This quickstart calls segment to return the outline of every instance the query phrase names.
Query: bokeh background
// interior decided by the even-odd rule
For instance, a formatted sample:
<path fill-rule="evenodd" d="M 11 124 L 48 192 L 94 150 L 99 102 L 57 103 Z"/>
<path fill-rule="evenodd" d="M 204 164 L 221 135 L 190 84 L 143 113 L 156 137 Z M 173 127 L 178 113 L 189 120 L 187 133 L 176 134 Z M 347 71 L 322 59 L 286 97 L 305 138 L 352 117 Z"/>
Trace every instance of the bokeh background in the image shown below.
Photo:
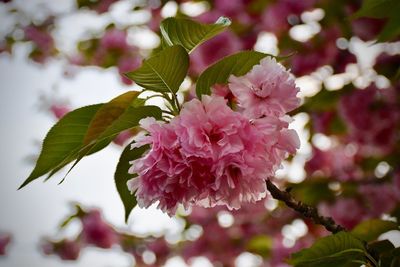
<path fill-rule="evenodd" d="M 60 222 L 74 210 L 73 203 L 80 203 L 87 208 L 97 208 L 101 210 L 105 220 L 121 231 L 128 231 L 138 236 L 164 236 L 169 244 L 175 244 L 183 238 L 182 232 L 191 224 L 184 218 L 171 218 L 153 207 L 147 210 L 135 208 L 127 225 L 123 220 L 124 212 L 112 178 L 122 147 L 126 140 L 123 136 L 108 148 L 85 159 L 73 170 L 63 184 L 57 185 L 63 176 L 63 171 L 47 182 L 36 181 L 27 188 L 16 190 L 28 175 L 40 150 L 41 140 L 50 128 L 66 111 L 89 104 L 104 102 L 126 91 L 140 88 L 119 74 L 136 68 L 160 43 L 158 25 L 162 18 L 177 15 L 191 17 L 203 22 L 213 23 L 219 16 L 228 16 L 233 22 L 231 29 L 202 46 L 191 56 L 192 68 L 179 93 L 180 100 L 188 96 L 197 76 L 207 65 L 222 57 L 240 50 L 251 49 L 275 55 L 292 55 L 284 63 L 296 75 L 301 97 L 305 105 L 293 114 L 295 119 L 291 126 L 297 130 L 301 138 L 301 147 L 297 155 L 285 163 L 277 176 L 283 183 L 298 184 L 304 181 L 316 181 L 309 177 L 323 178 L 323 186 L 314 190 L 326 189 L 343 201 L 335 206 L 336 201 L 322 197 L 308 200 L 326 210 L 329 215 L 334 214 L 351 228 L 364 218 L 386 218 L 395 217 L 392 212 L 398 204 L 400 188 L 393 193 L 385 187 L 366 194 L 375 196 L 376 200 L 363 200 L 357 195 L 347 195 L 337 188 L 342 183 L 354 183 L 356 189 L 363 181 L 378 180 L 392 188 L 396 188 L 394 177 L 398 171 L 399 147 L 399 85 L 396 76 L 400 61 L 400 45 L 398 36 L 390 36 L 386 42 L 375 42 L 388 19 L 377 18 L 352 20 L 349 16 L 361 6 L 361 1 L 175 1 L 104 0 L 100 1 L 48 0 L 14 1 L 0 1 L 0 118 L 1 122 L 0 211 L 0 232 L 13 235 L 6 254 L 0 257 L 0 267 L 39 266 L 130 266 L 134 264 L 133 257 L 117 246 L 107 250 L 92 247 L 86 248 L 77 261 L 61 261 L 57 256 L 45 256 L 42 251 L 43 237 L 61 238 L 65 236 L 73 236 L 80 231 L 80 223 L 74 222 L 65 229 L 59 229 Z M 379 114 L 372 124 L 389 121 L 374 133 L 366 132 L 374 137 L 383 127 L 384 131 L 376 139 L 360 140 L 350 134 L 351 119 L 341 118 L 338 98 L 347 93 L 368 88 L 378 95 L 387 95 L 382 91 L 387 89 L 389 98 L 382 97 L 381 104 L 389 106 L 389 114 Z M 294 227 L 268 234 L 274 241 L 278 232 L 284 248 L 292 248 L 298 240 L 310 234 L 315 228 L 291 214 L 287 221 L 279 222 L 278 226 L 290 225 Z M 238 266 L 287 266 L 269 261 L 271 252 L 258 256 L 246 245 L 227 257 Z M 194 266 L 232 266 L 218 258 L 199 251 L 198 258 L 190 262 Z M 232 214 L 209 212 L 224 230 L 233 225 Z M 185 262 L 177 252 L 167 260 L 167 266 L 185 266 Z M 375 201 L 387 208 L 376 212 L 375 207 L 360 208 L 362 201 Z M 396 246 L 400 246 L 400 233 L 396 230 L 386 235 Z M 266 201 L 264 211 L 275 211 L 278 203 Z M 379 199 L 378 194 L 392 194 L 390 199 Z M 300 198 L 314 193 L 298 190 Z M 352 104 L 364 101 L 361 97 L 350 100 Z M 315 230 L 311 238 L 324 235 Z M 160 100 L 154 98 L 152 103 L 161 104 Z M 276 245 L 266 250 L 277 250 Z M 355 111 L 368 112 L 356 107 Z M 341 125 L 348 123 L 345 131 Z M 355 213 L 342 215 L 351 210 Z M 216 227 L 209 231 L 220 231 Z"/>

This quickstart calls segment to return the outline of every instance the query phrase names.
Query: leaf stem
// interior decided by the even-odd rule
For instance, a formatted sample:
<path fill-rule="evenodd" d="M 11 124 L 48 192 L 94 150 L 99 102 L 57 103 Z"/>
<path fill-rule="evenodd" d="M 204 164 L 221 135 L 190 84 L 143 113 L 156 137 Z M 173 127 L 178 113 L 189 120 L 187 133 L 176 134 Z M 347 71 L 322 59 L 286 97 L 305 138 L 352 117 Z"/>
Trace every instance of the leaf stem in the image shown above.
<path fill-rule="evenodd" d="M 168 110 L 162 109 L 162 112 L 167 114 L 170 115 L 174 116 L 174 113 L 170 110 Z"/>
<path fill-rule="evenodd" d="M 164 95 L 160 94 L 156 94 L 146 97 L 146 101 L 147 100 L 158 97 L 164 98 Z"/>
<path fill-rule="evenodd" d="M 176 94 L 172 94 L 174 95 L 172 96 L 176 104 L 177 109 L 180 114 L 180 112 L 181 108 Z"/>
<path fill-rule="evenodd" d="M 179 102 L 177 98 L 176 94 L 172 94 L 171 98 L 168 93 L 163 93 L 164 98 L 168 101 L 171 107 L 171 111 L 173 112 L 173 115 L 178 115 L 180 112 L 180 107 Z"/>

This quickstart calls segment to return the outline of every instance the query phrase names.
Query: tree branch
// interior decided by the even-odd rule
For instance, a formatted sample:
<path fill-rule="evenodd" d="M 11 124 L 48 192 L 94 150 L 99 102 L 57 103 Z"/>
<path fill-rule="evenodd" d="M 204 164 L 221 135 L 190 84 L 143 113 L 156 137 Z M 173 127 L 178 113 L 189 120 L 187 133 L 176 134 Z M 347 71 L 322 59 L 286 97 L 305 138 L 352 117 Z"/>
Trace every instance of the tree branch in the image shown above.
<path fill-rule="evenodd" d="M 310 218 L 313 222 L 317 224 L 322 225 L 330 232 L 335 233 L 342 231 L 347 231 L 343 226 L 336 224 L 334 220 L 330 217 L 325 217 L 320 215 L 315 207 L 310 206 L 294 199 L 292 195 L 287 191 L 282 191 L 276 186 L 268 179 L 266 182 L 268 191 L 270 192 L 273 198 L 284 202 L 287 206 L 296 211 L 300 213 L 305 217 Z"/>

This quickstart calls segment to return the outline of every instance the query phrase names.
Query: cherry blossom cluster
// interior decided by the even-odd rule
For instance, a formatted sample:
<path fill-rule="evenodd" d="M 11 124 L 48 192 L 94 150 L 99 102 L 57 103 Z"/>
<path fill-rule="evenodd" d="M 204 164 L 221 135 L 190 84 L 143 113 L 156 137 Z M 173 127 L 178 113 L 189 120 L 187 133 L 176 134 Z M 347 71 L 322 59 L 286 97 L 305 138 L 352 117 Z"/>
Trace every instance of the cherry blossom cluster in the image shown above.
<path fill-rule="evenodd" d="M 225 205 L 231 209 L 239 209 L 242 202 L 255 202 L 266 196 L 265 180 L 273 176 L 283 160 L 290 154 L 294 154 L 299 146 L 299 140 L 296 132 L 288 128 L 290 120 L 286 113 L 298 107 L 300 102 L 296 95 L 298 90 L 290 73 L 273 58 L 267 57 L 245 75 L 240 77 L 230 76 L 228 87 L 237 100 L 238 111 L 234 111 L 227 104 L 223 97 L 202 95 L 202 100 L 194 99 L 184 104 L 180 114 L 167 123 L 159 123 L 153 117 L 141 120 L 141 127 L 150 134 L 138 137 L 133 147 L 139 147 L 150 143 L 151 149 L 143 157 L 133 161 L 130 173 L 137 173 L 138 177 L 129 181 L 129 189 L 136 194 L 140 207 L 147 207 L 158 201 L 158 207 L 169 214 L 174 214 L 179 204 L 183 204 L 186 209 L 192 204 L 207 207 Z"/>

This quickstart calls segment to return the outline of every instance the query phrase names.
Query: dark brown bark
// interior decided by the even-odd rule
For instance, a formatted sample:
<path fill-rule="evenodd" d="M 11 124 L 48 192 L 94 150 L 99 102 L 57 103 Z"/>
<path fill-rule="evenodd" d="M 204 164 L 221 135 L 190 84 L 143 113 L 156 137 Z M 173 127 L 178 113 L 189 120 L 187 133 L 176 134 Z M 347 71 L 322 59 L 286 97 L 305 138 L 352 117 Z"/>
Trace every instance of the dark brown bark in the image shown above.
<path fill-rule="evenodd" d="M 344 227 L 338 224 L 336 224 L 334 220 L 330 217 L 321 216 L 316 208 L 308 205 L 296 200 L 288 191 L 282 191 L 268 179 L 266 182 L 268 191 L 269 191 L 274 199 L 279 200 L 284 202 L 287 206 L 303 215 L 304 217 L 309 218 L 315 223 L 324 226 L 329 232 L 336 233 L 342 231 L 347 231 Z"/>

